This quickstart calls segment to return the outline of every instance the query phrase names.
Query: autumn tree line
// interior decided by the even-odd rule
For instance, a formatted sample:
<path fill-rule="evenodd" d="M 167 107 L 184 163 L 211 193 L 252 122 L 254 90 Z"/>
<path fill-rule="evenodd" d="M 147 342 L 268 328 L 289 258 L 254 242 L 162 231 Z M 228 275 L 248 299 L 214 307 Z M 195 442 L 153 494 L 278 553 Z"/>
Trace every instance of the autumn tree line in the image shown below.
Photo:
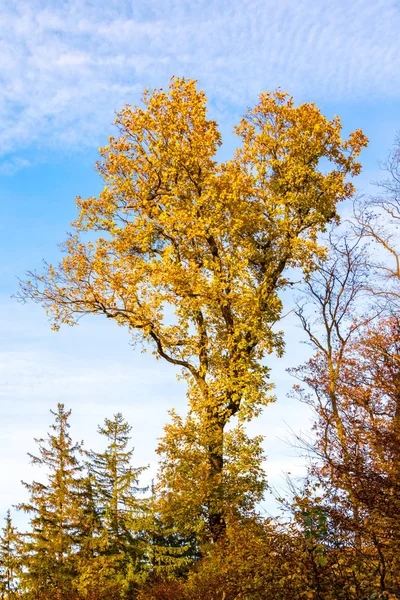
<path fill-rule="evenodd" d="M 31 461 L 46 468 L 47 480 L 25 484 L 31 499 L 18 507 L 30 515 L 30 531 L 17 533 L 8 514 L 1 538 L 1 589 L 3 598 L 198 600 L 291 600 L 296 598 L 355 600 L 400 599 L 400 349 L 400 260 L 397 231 L 400 220 L 400 144 L 395 145 L 384 166 L 387 171 L 374 197 L 357 197 L 352 179 L 360 173 L 359 155 L 368 140 L 359 129 L 342 140 L 340 118 L 327 119 L 313 103 L 296 106 L 290 96 L 280 91 L 261 94 L 257 106 L 248 110 L 234 130 L 240 141 L 231 159 L 220 163 L 217 153 L 222 142 L 217 123 L 207 117 L 206 97 L 193 80 L 172 78 L 169 89 L 144 92 L 142 106 L 125 106 L 117 117 L 118 137 L 111 137 L 96 166 L 105 183 L 99 197 L 77 198 L 78 216 L 62 249 L 64 254 L 58 265 L 47 264 L 42 272 L 31 271 L 21 285 L 19 297 L 43 305 L 56 331 L 63 325 L 77 325 L 82 315 L 103 315 L 125 328 L 131 340 L 180 369 L 187 387 L 188 411 L 184 418 L 172 411 L 158 448 L 159 470 L 153 489 L 140 493 L 141 468 L 133 463 L 128 424 L 119 413 L 99 427 L 105 443 L 102 453 L 88 452 L 73 442 L 68 431 L 69 412 L 60 404 L 48 438 L 38 440 L 39 452 Z M 249 438 L 245 426 L 274 400 L 267 355 L 284 355 L 285 341 L 279 325 L 284 312 L 282 291 L 294 288 L 297 315 L 313 350 L 310 360 L 294 369 L 293 396 L 310 405 L 316 417 L 310 438 L 296 437 L 293 442 L 309 461 L 306 479 L 288 482 L 290 493 L 278 499 L 283 509 L 282 517 L 266 517 L 259 506 L 267 491 L 268 462 L 263 461 L 262 436 Z M 336 205 L 345 201 L 349 218 L 340 224 Z"/>

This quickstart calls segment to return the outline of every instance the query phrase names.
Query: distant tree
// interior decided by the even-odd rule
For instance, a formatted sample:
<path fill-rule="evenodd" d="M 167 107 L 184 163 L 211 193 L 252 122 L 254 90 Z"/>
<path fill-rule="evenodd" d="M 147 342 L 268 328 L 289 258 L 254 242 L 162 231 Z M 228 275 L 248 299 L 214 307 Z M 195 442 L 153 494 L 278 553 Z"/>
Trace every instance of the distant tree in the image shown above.
<path fill-rule="evenodd" d="M 27 593 L 28 598 L 64 600 L 76 597 L 74 589 L 74 579 L 76 571 L 76 545 L 79 509 L 78 494 L 82 467 L 79 461 L 82 450 L 81 444 L 72 442 L 69 432 L 69 418 L 72 411 L 66 411 L 63 404 L 59 404 L 56 412 L 51 411 L 55 418 L 55 423 L 51 425 L 51 431 L 46 438 L 35 439 L 39 447 L 39 456 L 29 455 L 33 464 L 43 468 L 47 477 L 45 483 L 36 482 L 28 483 L 23 482 L 30 495 L 29 502 L 18 505 L 20 509 L 31 515 L 30 530 L 25 536 L 23 552 L 24 569 L 22 576 L 22 584 Z"/>
<path fill-rule="evenodd" d="M 102 314 L 128 329 L 134 340 L 148 342 L 157 356 L 182 369 L 188 383 L 191 408 L 198 416 L 207 457 L 209 480 L 203 491 L 210 539 L 217 541 L 225 529 L 225 515 L 220 511 L 224 474 L 224 431 L 233 415 L 251 419 L 271 399 L 265 355 L 273 351 L 283 352 L 282 336 L 271 329 L 281 315 L 280 291 L 288 284 L 287 269 L 295 266 L 308 273 L 315 259 L 323 253 L 316 237 L 329 221 L 336 220 L 336 203 L 352 196 L 355 190 L 346 177 L 359 174 L 360 166 L 356 159 L 367 140 L 359 129 L 345 141 L 340 138 L 341 126 L 338 118 L 328 121 L 312 103 L 295 107 L 292 98 L 282 92 L 261 94 L 258 104 L 246 114 L 235 130 L 243 142 L 231 160 L 218 165 L 215 155 L 222 140 L 215 121 L 207 119 L 205 94 L 197 89 L 194 81 L 174 78 L 168 91 L 144 92 L 144 108 L 125 106 L 116 119 L 121 134 L 101 150 L 102 161 L 97 166 L 106 183 L 98 198 L 78 199 L 79 216 L 64 247 L 66 255 L 57 269 L 50 265 L 44 274 L 31 273 L 20 294 L 44 305 L 55 327 L 75 324 L 83 314 Z M 81 235 L 88 231 L 92 234 L 86 242 Z"/>
<path fill-rule="evenodd" d="M 0 596 L 1 600 L 12 600 L 20 597 L 19 592 L 19 580 L 21 573 L 21 537 L 17 530 L 12 523 L 10 510 L 8 510 L 5 521 L 5 525 L 0 536 Z"/>

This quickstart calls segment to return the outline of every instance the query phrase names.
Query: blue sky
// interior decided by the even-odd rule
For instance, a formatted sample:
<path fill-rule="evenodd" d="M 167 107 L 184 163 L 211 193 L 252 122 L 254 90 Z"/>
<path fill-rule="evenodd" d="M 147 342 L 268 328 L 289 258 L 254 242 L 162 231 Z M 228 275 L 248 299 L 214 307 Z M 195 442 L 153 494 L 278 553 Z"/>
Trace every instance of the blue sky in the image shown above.
<path fill-rule="evenodd" d="M 379 178 L 378 161 L 385 157 L 399 128 L 400 72 L 400 3 L 396 0 L 190 0 L 79 0 L 75 1 L 3 0 L 0 9 L 0 247 L 1 258 L 0 309 L 0 515 L 25 496 L 19 480 L 33 478 L 26 453 L 34 450 L 33 437 L 46 433 L 50 420 L 49 410 L 61 401 L 73 409 L 73 434 L 96 447 L 96 425 L 119 410 L 132 422 L 138 463 L 152 465 L 149 477 L 154 473 L 156 439 L 172 405 L 183 412 L 185 404 L 185 384 L 177 382 L 173 369 L 131 348 L 125 332 L 100 319 L 87 319 L 79 328 L 52 333 L 41 308 L 21 305 L 10 299 L 26 269 L 39 267 L 41 259 L 57 260 L 57 243 L 62 241 L 75 214 L 74 197 L 97 194 L 102 185 L 93 168 L 98 149 L 113 132 L 114 112 L 125 103 L 138 103 L 144 87 L 166 87 L 172 75 L 196 78 L 210 100 L 210 112 L 220 123 L 225 141 L 223 155 L 229 157 L 235 143 L 231 128 L 248 106 L 253 105 L 259 92 L 280 86 L 294 95 L 296 102 L 315 101 L 327 116 L 341 115 L 345 133 L 361 126 L 370 139 L 370 146 L 362 155 L 364 170 L 357 183 L 361 193 L 370 190 L 370 181 Z M 282 470 L 300 471 L 300 464 L 283 440 L 289 427 L 306 430 L 310 423 L 306 408 L 285 397 L 292 383 L 283 370 L 307 357 L 307 349 L 299 343 L 300 333 L 292 319 L 286 322 L 287 356 L 284 364 L 271 357 L 278 399 L 250 429 L 266 435 L 267 469 L 272 484 L 280 486 Z"/>

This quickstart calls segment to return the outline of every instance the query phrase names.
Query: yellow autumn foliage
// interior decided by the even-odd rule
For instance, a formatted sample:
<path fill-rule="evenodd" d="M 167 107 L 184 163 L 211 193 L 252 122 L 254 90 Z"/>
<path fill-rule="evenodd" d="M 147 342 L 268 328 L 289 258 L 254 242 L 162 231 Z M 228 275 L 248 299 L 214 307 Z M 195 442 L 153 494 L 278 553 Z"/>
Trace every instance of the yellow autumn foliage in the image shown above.
<path fill-rule="evenodd" d="M 97 167 L 105 182 L 99 197 L 77 198 L 78 217 L 64 246 L 65 255 L 57 267 L 50 265 L 44 274 L 30 273 L 28 282 L 22 286 L 22 295 L 44 305 L 56 330 L 62 324 L 74 325 L 84 314 L 102 314 L 128 329 L 133 339 L 150 345 L 155 355 L 179 367 L 188 381 L 191 409 L 199 416 L 209 438 L 208 447 L 211 479 L 220 478 L 223 467 L 223 429 L 233 415 L 249 420 L 271 399 L 268 370 L 263 361 L 267 353 L 284 351 L 281 333 L 273 331 L 273 325 L 279 320 L 282 308 L 279 293 L 287 283 L 287 268 L 297 267 L 307 273 L 324 252 L 316 238 L 328 222 L 337 219 L 336 203 L 354 195 L 354 186 L 346 178 L 360 173 L 357 157 L 367 141 L 359 129 L 343 141 L 339 118 L 328 120 L 313 103 L 295 106 L 293 99 L 282 91 L 261 94 L 257 105 L 246 113 L 235 130 L 241 143 L 230 160 L 218 163 L 217 152 L 222 143 L 216 122 L 207 116 L 207 99 L 192 80 L 173 78 L 168 90 L 144 91 L 142 107 L 126 105 L 117 116 L 118 137 L 110 137 L 108 145 L 100 150 L 101 158 Z"/>

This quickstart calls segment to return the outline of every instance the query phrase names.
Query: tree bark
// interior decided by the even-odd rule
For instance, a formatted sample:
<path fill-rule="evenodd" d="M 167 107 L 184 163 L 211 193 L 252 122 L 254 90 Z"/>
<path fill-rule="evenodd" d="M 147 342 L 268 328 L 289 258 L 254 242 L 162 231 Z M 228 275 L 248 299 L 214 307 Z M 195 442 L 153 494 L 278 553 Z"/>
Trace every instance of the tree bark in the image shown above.
<path fill-rule="evenodd" d="M 226 519 L 224 503 L 223 477 L 224 473 L 224 423 L 214 419 L 207 425 L 209 439 L 208 444 L 209 478 L 209 496 L 207 501 L 208 515 L 208 522 L 212 541 L 216 543 L 224 536 L 226 529 Z"/>

